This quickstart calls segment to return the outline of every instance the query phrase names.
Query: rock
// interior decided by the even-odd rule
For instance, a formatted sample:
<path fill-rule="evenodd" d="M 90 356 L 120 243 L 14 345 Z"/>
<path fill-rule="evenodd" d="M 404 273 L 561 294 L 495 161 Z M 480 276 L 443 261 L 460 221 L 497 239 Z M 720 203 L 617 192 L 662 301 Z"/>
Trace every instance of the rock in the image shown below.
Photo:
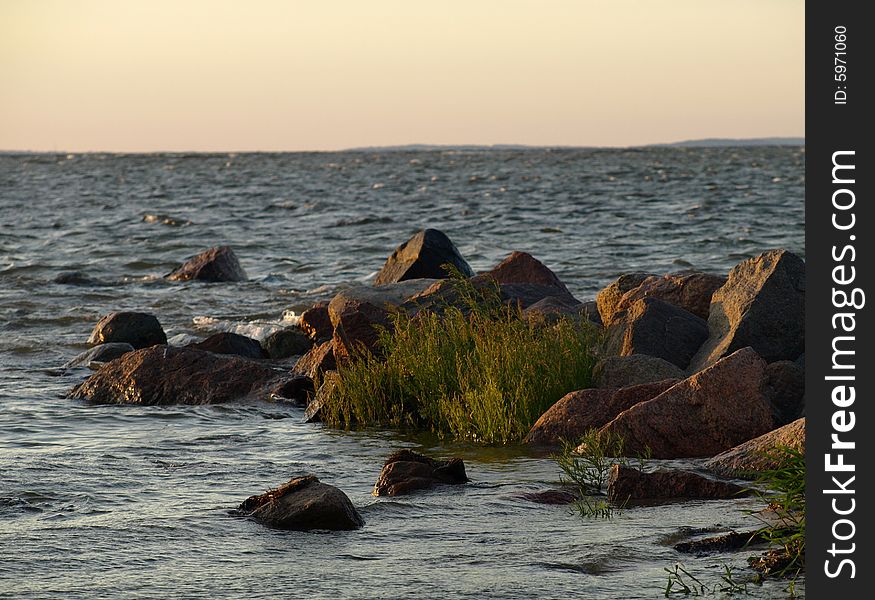
<path fill-rule="evenodd" d="M 575 494 L 560 490 L 546 490 L 539 492 L 523 492 L 515 495 L 517 497 L 537 504 L 552 505 L 567 505 L 575 502 L 578 498 Z"/>
<path fill-rule="evenodd" d="M 232 249 L 228 246 L 220 246 L 211 248 L 185 261 L 186 262 L 165 277 L 172 281 L 181 281 L 196 280 L 208 282 L 228 282 L 245 281 L 247 277 Z"/>
<path fill-rule="evenodd" d="M 301 356 L 307 353 L 314 345 L 312 340 L 298 328 L 284 328 L 273 333 L 266 338 L 262 343 L 264 350 L 271 359 L 282 359 L 294 356 Z"/>
<path fill-rule="evenodd" d="M 562 289 L 555 286 L 533 283 L 512 283 L 498 284 L 486 275 L 479 275 L 468 280 L 475 290 L 488 297 L 497 292 L 499 300 L 506 304 L 514 304 L 524 311 L 545 299 L 550 299 L 550 303 L 560 303 L 572 306 L 580 306 L 580 302 Z M 457 282 L 451 280 L 438 282 L 411 298 L 401 307 L 411 314 L 423 310 L 441 312 L 448 306 L 453 306 L 465 311 L 470 310 L 467 299 L 459 291 Z"/>
<path fill-rule="evenodd" d="M 241 504 L 237 511 L 269 527 L 292 530 L 353 530 L 364 526 L 364 521 L 346 494 L 337 488 L 323 483 L 313 474 L 292 479 L 284 485 L 260 495 L 250 497 Z"/>
<path fill-rule="evenodd" d="M 234 333 L 228 332 L 220 332 L 212 335 L 202 341 L 194 343 L 188 345 L 188 347 L 225 355 L 235 355 L 252 359 L 260 359 L 267 358 L 267 354 L 258 341 L 248 337 Z"/>
<path fill-rule="evenodd" d="M 583 305 L 574 301 L 568 297 L 558 296 L 549 296 L 534 303 L 523 311 L 524 316 L 529 317 L 534 317 L 536 316 L 547 319 L 559 317 L 579 318 Z"/>
<path fill-rule="evenodd" d="M 721 535 L 678 543 L 673 548 L 680 552 L 701 555 L 715 553 L 723 553 L 743 549 L 749 546 L 767 542 L 768 540 L 765 534 L 758 531 L 741 532 L 731 531 Z"/>
<path fill-rule="evenodd" d="M 329 302 L 322 301 L 315 304 L 309 309 L 302 313 L 299 327 L 314 341 L 318 343 L 331 339 L 333 333 L 333 329 L 328 311 Z"/>
<path fill-rule="evenodd" d="M 597 306 L 597 302 L 593 300 L 582 302 L 579 312 L 581 316 L 600 326 L 603 325 Z"/>
<path fill-rule="evenodd" d="M 323 375 L 320 386 L 311 401 L 307 405 L 304 415 L 304 422 L 310 423 L 322 421 L 322 410 L 337 385 L 339 376 L 336 371 L 326 371 Z"/>
<path fill-rule="evenodd" d="M 626 356 L 613 356 L 601 360 L 593 367 L 593 384 L 599 388 L 621 388 L 670 379 L 680 380 L 685 378 L 685 373 L 681 368 L 661 358 L 640 354 L 634 354 Z"/>
<path fill-rule="evenodd" d="M 599 314 L 602 322 L 606 327 L 612 324 L 617 314 L 622 314 L 623 311 L 618 309 L 619 304 L 624 294 L 640 285 L 643 281 L 652 276 L 651 274 L 639 272 L 622 275 L 616 280 L 597 294 L 596 301 Z"/>
<path fill-rule="evenodd" d="M 463 484 L 468 482 L 463 461 L 459 458 L 454 458 L 444 461 L 438 461 L 407 449 L 403 449 L 392 453 L 385 463 L 374 488 L 373 496 L 395 496 L 409 493 L 416 490 L 427 489 L 439 484 Z"/>
<path fill-rule="evenodd" d="M 710 457 L 771 430 L 774 424 L 773 410 L 762 389 L 765 376 L 766 363 L 752 348 L 743 348 L 706 369 L 678 383 L 652 399 L 638 404 L 623 412 L 599 431 L 603 434 L 619 435 L 624 439 L 630 455 L 642 455 L 649 450 L 654 458 L 683 458 Z"/>
<path fill-rule="evenodd" d="M 651 472 L 646 472 L 626 465 L 614 464 L 609 475 L 607 491 L 609 499 L 615 503 L 622 504 L 631 500 L 657 499 L 661 500 L 674 499 L 725 499 L 742 497 L 750 494 L 745 488 L 733 483 L 713 480 L 689 471 L 662 469 Z"/>
<path fill-rule="evenodd" d="M 377 288 L 362 286 L 341 291 L 329 303 L 328 312 L 333 328 L 333 337 L 335 357 L 340 360 L 348 359 L 358 351 L 373 351 L 376 345 L 380 329 L 390 327 L 390 312 L 400 306 L 411 296 L 415 295 L 432 284 L 433 280 L 409 280 L 399 283 L 387 284 Z"/>
<path fill-rule="evenodd" d="M 643 401 L 649 400 L 673 386 L 679 380 L 671 379 L 664 381 L 634 386 L 621 389 L 585 389 L 569 393 L 548 409 L 536 422 L 524 439 L 524 443 L 542 446 L 558 446 L 563 440 L 573 443 L 590 429 L 598 429 L 612 420 L 623 411 Z"/>
<path fill-rule="evenodd" d="M 785 250 L 772 250 L 741 263 L 731 270 L 727 282 L 713 294 L 708 324 L 709 337 L 692 361 L 690 367 L 691 372 L 708 366 L 739 349 L 750 346 L 768 362 L 796 359 L 804 351 L 805 265 L 801 258 Z"/>
<path fill-rule="evenodd" d="M 166 343 L 166 335 L 157 318 L 149 314 L 137 312 L 113 312 L 102 317 L 95 326 L 87 342 L 90 346 L 109 343 L 127 343 L 138 349 Z"/>
<path fill-rule="evenodd" d="M 64 368 L 71 368 L 83 366 L 89 366 L 90 363 L 106 363 L 136 349 L 131 344 L 125 343 L 115 342 L 98 345 L 78 355 L 64 365 Z"/>
<path fill-rule="evenodd" d="M 292 369 L 294 373 L 307 376 L 315 380 L 321 374 L 336 369 L 336 360 L 334 354 L 334 346 L 331 340 L 315 346 L 300 358 Z"/>
<path fill-rule="evenodd" d="M 176 227 L 186 226 L 193 224 L 191 220 L 174 217 L 164 214 L 147 214 L 143 216 L 142 222 L 150 224 L 161 224 Z"/>
<path fill-rule="evenodd" d="M 611 355 L 629 356 L 635 354 L 643 354 L 664 359 L 683 369 L 687 367 L 691 359 L 708 336 L 708 326 L 704 320 L 684 310 L 657 298 L 646 297 L 634 302 L 624 314 L 624 318 L 613 322 L 607 331 L 606 354 Z"/>
<path fill-rule="evenodd" d="M 776 425 L 785 425 L 799 418 L 804 412 L 805 373 L 794 361 L 778 361 L 768 365 L 766 369 L 766 378 L 764 392 L 771 402 L 775 409 L 776 417 Z"/>
<path fill-rule="evenodd" d="M 60 284 L 82 286 L 96 286 L 105 285 L 105 283 L 92 277 L 81 271 L 66 271 L 60 273 L 54 277 L 53 282 Z"/>
<path fill-rule="evenodd" d="M 501 285 L 512 284 L 533 284 L 556 288 L 566 295 L 571 295 L 564 283 L 548 268 L 542 263 L 527 253 L 515 251 L 490 271 L 480 274 L 478 278 L 487 277 Z"/>
<path fill-rule="evenodd" d="M 298 406 L 307 407 L 308 403 L 315 393 L 314 384 L 313 380 L 307 376 L 299 375 L 295 375 L 290 378 L 280 382 L 271 388 L 275 400 L 289 401 Z"/>
<path fill-rule="evenodd" d="M 612 308 L 614 314 L 617 315 L 629 309 L 636 301 L 647 297 L 660 299 L 672 305 L 685 310 L 705 320 L 709 317 L 711 299 L 714 292 L 726 283 L 726 277 L 697 272 L 685 272 L 660 276 L 652 275 L 644 279 L 640 284 L 624 293 Z"/>
<path fill-rule="evenodd" d="M 380 285 L 418 278 L 429 278 L 440 279 L 449 277 L 449 273 L 442 266 L 449 263 L 465 276 L 473 276 L 473 272 L 450 239 L 443 233 L 434 229 L 424 229 L 394 250 L 376 277 L 375 285 Z"/>
<path fill-rule="evenodd" d="M 781 446 L 801 452 L 805 452 L 805 418 L 801 418 L 791 423 L 734 447 L 714 457 L 705 464 L 705 468 L 721 476 L 732 477 L 754 478 L 757 472 L 777 468 L 777 462 L 768 454 Z"/>
<path fill-rule="evenodd" d="M 183 404 L 213 404 L 248 399 L 268 399 L 276 387 L 290 378 L 288 373 L 271 367 L 263 363 L 242 358 L 238 356 L 217 354 L 190 347 L 153 346 L 149 348 L 134 351 L 108 363 L 71 391 L 70 396 L 98 404 L 131 404 L 154 405 Z"/>

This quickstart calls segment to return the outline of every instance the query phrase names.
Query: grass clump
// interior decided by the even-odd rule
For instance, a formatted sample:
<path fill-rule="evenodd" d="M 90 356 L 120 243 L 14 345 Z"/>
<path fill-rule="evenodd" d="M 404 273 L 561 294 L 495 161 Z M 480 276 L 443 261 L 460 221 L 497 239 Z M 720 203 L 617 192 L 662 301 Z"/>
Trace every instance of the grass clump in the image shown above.
<path fill-rule="evenodd" d="M 391 327 L 380 332 L 376 354 L 363 352 L 337 369 L 336 385 L 327 393 L 321 418 L 333 426 L 376 425 L 403 428 L 429 429 L 441 435 L 484 443 L 499 444 L 520 441 L 542 413 L 566 393 L 590 386 L 594 358 L 595 329 L 587 323 L 567 318 L 551 320 L 524 317 L 518 305 L 502 303 L 497 285 L 478 290 L 467 279 L 453 279 L 456 302 L 433 310 L 422 310 L 412 317 L 401 310 L 392 315 Z"/>

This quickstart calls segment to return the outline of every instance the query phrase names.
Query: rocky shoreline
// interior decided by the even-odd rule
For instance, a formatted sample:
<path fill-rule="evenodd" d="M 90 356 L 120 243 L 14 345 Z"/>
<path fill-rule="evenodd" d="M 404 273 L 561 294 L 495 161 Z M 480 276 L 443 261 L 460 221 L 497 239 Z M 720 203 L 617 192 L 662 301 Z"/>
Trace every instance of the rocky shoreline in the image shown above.
<path fill-rule="evenodd" d="M 97 323 L 87 343 L 93 347 L 64 366 L 90 366 L 95 372 L 71 390 L 70 396 L 90 403 L 159 405 L 267 401 L 291 402 L 306 407 L 307 420 L 318 421 L 324 386 L 331 386 L 336 368 L 365 351 L 379 356 L 378 331 L 390 327 L 393 310 L 413 315 L 461 305 L 457 289 L 447 281 L 451 271 L 477 289 L 496 288 L 502 302 L 518 306 L 525 318 L 567 318 L 586 323 L 601 332 L 593 388 L 572 391 L 560 398 L 534 424 L 522 443 L 551 451 L 595 428 L 603 435 L 621 435 L 630 455 L 646 453 L 656 459 L 705 458 L 705 473 L 615 467 L 607 493 L 613 501 L 733 497 L 744 490 L 736 481 L 770 467 L 764 453 L 778 446 L 804 450 L 804 261 L 786 250 L 771 250 L 737 264 L 726 276 L 698 272 L 622 274 L 590 301 L 579 301 L 549 268 L 527 253 L 514 252 L 492 270 L 476 275 L 450 239 L 443 233 L 428 228 L 395 249 L 377 276 L 374 285 L 349 288 L 303 312 L 297 326 L 277 332 L 261 342 L 232 333 L 220 333 L 182 347 L 170 346 L 157 316 L 134 312 L 112 312 Z M 351 529 L 365 524 L 344 493 L 311 476 L 297 479 L 243 503 L 237 511 L 271 526 L 294 529 Z M 375 487 L 375 495 L 410 493 L 438 485 L 463 484 L 469 480 L 460 459 L 441 461 L 404 451 L 391 454 Z M 216 247 L 194 257 L 167 276 L 168 280 L 239 281 L 247 276 L 230 247 Z"/>

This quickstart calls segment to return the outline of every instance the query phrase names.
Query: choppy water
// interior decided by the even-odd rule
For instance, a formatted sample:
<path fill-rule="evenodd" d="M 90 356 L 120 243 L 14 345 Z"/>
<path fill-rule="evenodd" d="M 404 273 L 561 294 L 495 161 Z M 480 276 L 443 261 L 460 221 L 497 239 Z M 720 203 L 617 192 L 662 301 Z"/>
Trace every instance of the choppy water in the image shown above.
<path fill-rule="evenodd" d="M 532 505 L 515 494 L 556 487 L 559 473 L 553 462 L 518 448 L 485 449 L 384 432 L 342 432 L 300 423 L 301 410 L 277 405 L 154 408 L 90 406 L 62 397 L 86 373 L 56 369 L 82 349 L 95 320 L 109 310 L 138 309 L 156 313 L 169 334 L 203 335 L 230 328 L 258 337 L 278 326 L 285 310 L 299 311 L 349 281 L 368 281 L 394 247 L 419 228 L 430 226 L 446 231 L 476 270 L 489 268 L 512 250 L 528 250 L 556 271 L 578 297 L 585 300 L 623 271 L 666 272 L 690 267 L 720 272 L 766 248 L 784 247 L 803 254 L 803 149 L 760 148 L 212 155 L 0 155 L 0 598 L 153 597 L 432 598 L 661 598 L 667 567 L 680 560 L 703 577 L 716 581 L 723 561 L 742 568 L 745 554 L 696 558 L 679 556 L 670 546 L 683 527 L 756 527 L 756 501 L 684 503 L 626 510 L 612 521 L 583 520 L 563 507 Z M 228 514 L 243 498 L 310 471 L 347 492 L 368 522 L 361 531 L 328 534 L 273 531 Z M 392 500 L 371 498 L 370 491 L 388 450 L 410 445 L 438 455 L 463 455 L 473 484 Z M 251 280 L 240 284 L 171 284 L 160 278 L 184 258 L 219 242 L 232 244 Z M 782 583 L 752 590 L 757 597 L 785 597 Z M 79 284 L 53 282 L 59 273 L 82 271 Z M 179 225 L 143 221 L 149 215 L 171 215 Z"/>

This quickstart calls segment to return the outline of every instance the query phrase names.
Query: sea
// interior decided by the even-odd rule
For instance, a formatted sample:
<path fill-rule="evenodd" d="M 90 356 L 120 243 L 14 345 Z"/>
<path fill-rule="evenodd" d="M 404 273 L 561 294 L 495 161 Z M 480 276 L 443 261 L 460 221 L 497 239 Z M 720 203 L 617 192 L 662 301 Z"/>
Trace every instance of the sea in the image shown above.
<path fill-rule="evenodd" d="M 154 313 L 175 345 L 229 330 L 259 339 L 293 323 L 303 310 L 346 286 L 368 284 L 395 247 L 423 227 L 439 228 L 450 237 L 475 270 L 488 270 L 514 250 L 527 251 L 551 268 L 580 300 L 588 300 L 623 272 L 663 273 L 694 269 L 724 274 L 738 262 L 772 248 L 786 248 L 804 257 L 804 147 L 796 146 L 615 149 L 496 149 L 214 154 L 0 154 L 0 598 L 22 598 L 508 598 L 638 599 L 664 597 L 670 571 L 678 564 L 711 589 L 719 589 L 727 571 L 758 598 L 787 598 L 789 585 L 804 596 L 804 580 L 755 583 L 745 561 L 754 551 L 698 556 L 678 553 L 672 545 L 693 534 L 760 527 L 761 499 L 693 501 L 624 508 L 608 519 L 582 517 L 567 506 L 533 504 L 521 494 L 560 488 L 561 471 L 550 456 L 519 446 L 487 447 L 392 430 L 342 430 L 302 422 L 303 409 L 275 403 L 204 406 L 94 406 L 65 396 L 90 371 L 62 366 L 82 350 L 99 316 L 118 309 Z M 352 532 L 295 532 L 270 529 L 232 513 L 242 500 L 307 472 L 347 492 L 367 524 Z M 370 494 L 386 455 L 405 446 L 436 457 L 462 456 L 472 482 L 394 498 L 375 498 Z M 231 245 L 249 278 L 241 283 L 170 282 L 162 278 L 187 258 L 210 246 Z M 698 461 L 680 461 L 682 467 L 701 468 Z"/>

